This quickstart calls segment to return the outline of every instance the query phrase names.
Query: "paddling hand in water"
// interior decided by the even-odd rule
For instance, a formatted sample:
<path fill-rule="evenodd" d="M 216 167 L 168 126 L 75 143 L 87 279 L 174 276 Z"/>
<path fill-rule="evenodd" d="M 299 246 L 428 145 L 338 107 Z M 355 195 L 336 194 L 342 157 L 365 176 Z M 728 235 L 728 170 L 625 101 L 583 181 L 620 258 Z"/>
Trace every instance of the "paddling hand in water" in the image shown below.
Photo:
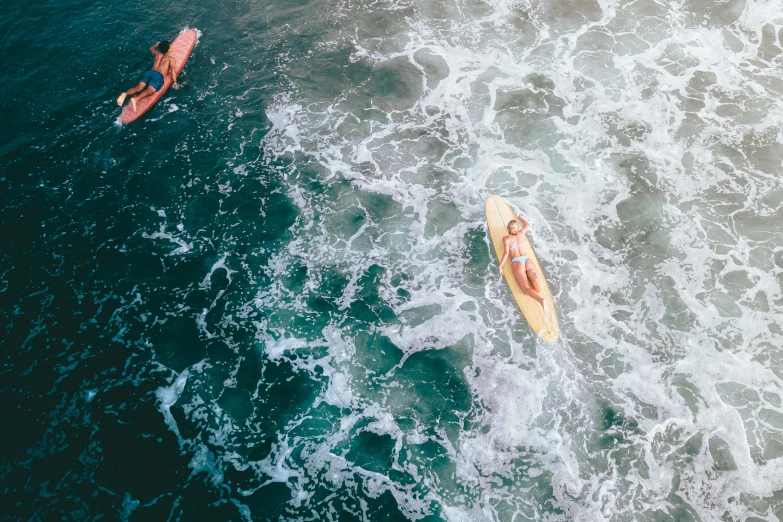
<path fill-rule="evenodd" d="M 152 95 L 163 87 L 166 75 L 170 74 L 172 79 L 174 89 L 178 89 L 176 66 L 176 60 L 169 54 L 170 50 L 170 43 L 167 41 L 158 42 L 148 50 L 154 55 L 154 62 L 151 70 L 144 74 L 140 82 L 133 88 L 122 93 L 116 100 L 118 105 L 122 106 L 126 98 L 129 96 L 135 112 L 138 101 Z"/>
<path fill-rule="evenodd" d="M 503 265 L 508 258 L 512 256 L 511 262 L 512 272 L 518 285 L 522 292 L 539 302 L 545 312 L 547 312 L 547 302 L 540 296 L 541 288 L 538 273 L 534 262 L 524 251 L 524 235 L 530 227 L 528 222 L 521 215 L 517 215 L 518 220 L 511 220 L 507 225 L 508 235 L 503 237 L 504 253 L 497 270 L 502 278 L 503 272 Z"/>

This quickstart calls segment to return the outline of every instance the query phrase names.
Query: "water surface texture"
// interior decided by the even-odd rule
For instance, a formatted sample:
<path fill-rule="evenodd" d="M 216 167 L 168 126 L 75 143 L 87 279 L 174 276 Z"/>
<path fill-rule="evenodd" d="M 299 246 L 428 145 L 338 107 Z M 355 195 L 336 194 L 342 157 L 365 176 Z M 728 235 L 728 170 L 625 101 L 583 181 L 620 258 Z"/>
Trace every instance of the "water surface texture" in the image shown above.
<path fill-rule="evenodd" d="M 267 0 L 143 2 L 9 1 L 0 13 L 3 113 L 0 134 L 0 499 L 3 520 L 602 521 L 774 521 L 783 519 L 783 8 L 778 1 L 444 0 Z M 497 270 L 484 223 L 484 199 L 499 193 L 522 210 L 559 310 L 561 340 L 543 344 L 528 329 Z M 147 47 L 190 26 L 203 33 L 175 92 L 171 90 L 146 117 L 129 126 L 119 126 L 114 98 L 137 81 L 151 62 Z"/>

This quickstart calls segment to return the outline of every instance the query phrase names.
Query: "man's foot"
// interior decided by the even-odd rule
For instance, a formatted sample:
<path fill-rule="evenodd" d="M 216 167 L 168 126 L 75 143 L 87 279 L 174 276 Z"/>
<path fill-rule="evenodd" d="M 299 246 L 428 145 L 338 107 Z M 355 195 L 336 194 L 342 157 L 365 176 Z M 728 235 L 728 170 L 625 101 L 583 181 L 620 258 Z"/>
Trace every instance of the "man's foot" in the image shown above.
<path fill-rule="evenodd" d="M 119 107 L 120 105 L 120 108 L 123 104 L 125 100 L 127 95 L 123 92 L 117 99 L 116 101 Z"/>
<path fill-rule="evenodd" d="M 131 101 L 133 108 L 134 112 L 137 110 L 136 97 L 132 97 L 131 100 Z"/>

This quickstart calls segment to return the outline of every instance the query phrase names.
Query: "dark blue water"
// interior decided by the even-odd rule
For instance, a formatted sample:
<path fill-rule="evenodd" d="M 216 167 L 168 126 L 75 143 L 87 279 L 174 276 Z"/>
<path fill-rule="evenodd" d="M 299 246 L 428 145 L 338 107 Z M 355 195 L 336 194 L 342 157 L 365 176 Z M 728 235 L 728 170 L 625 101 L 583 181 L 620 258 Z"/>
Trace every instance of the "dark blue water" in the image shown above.
<path fill-rule="evenodd" d="M 548 520 L 783 520 L 783 214 L 781 111 L 783 42 L 781 5 L 736 1 L 718 4 L 635 2 L 394 1 L 100 3 L 9 1 L 0 12 L 2 124 L 0 128 L 0 506 L 3 520 Z M 484 225 L 483 200 L 495 192 L 521 207 L 532 223 L 531 238 L 553 291 L 562 329 L 560 342 L 544 344 L 529 330 L 497 273 Z M 179 83 L 139 122 L 120 127 L 115 99 L 149 68 L 149 46 L 188 27 L 202 32 Z"/>
<path fill-rule="evenodd" d="M 162 421 L 154 391 L 177 372 L 207 357 L 213 366 L 234 365 L 239 354 L 253 349 L 254 329 L 247 324 L 264 316 L 261 310 L 246 313 L 240 322 L 221 321 L 226 315 L 243 313 L 227 303 L 244 301 L 269 279 L 259 268 L 284 243 L 297 211 L 280 191 L 280 181 L 267 166 L 257 144 L 268 127 L 263 108 L 276 86 L 275 57 L 284 47 L 301 48 L 296 36 L 277 30 L 304 8 L 274 9 L 250 3 L 194 3 L 188 6 L 134 2 L 120 5 L 85 2 L 11 2 L 0 16 L 4 73 L 1 93 L 9 102 L 4 115 L 0 150 L 2 245 L 0 293 L 2 316 L 2 498 L 4 519 L 61 520 L 116 519 L 136 506 L 134 519 L 237 519 L 239 513 L 226 490 L 194 476 L 175 436 Z M 180 91 L 163 99 L 149 116 L 130 128 L 115 125 L 118 110 L 112 98 L 133 84 L 149 65 L 148 46 L 190 25 L 208 33 L 187 64 Z M 255 268 L 227 274 L 217 269 L 205 287 L 199 285 L 211 266 L 227 252 Z M 235 395 L 223 394 L 219 401 L 247 416 L 253 408 L 239 386 Z M 286 497 L 280 491 L 256 509 L 261 520 L 282 512 Z M 149 238 L 157 233 L 170 234 L 189 244 L 187 256 L 170 255 L 172 242 Z M 201 333 L 193 317 L 213 304 L 218 293 L 224 298 L 202 318 L 213 339 Z M 259 164 L 252 176 L 236 177 L 231 169 L 238 163 Z M 234 110 L 239 97 L 249 109 L 241 120 Z M 226 478 L 227 485 L 248 480 L 240 476 Z"/>

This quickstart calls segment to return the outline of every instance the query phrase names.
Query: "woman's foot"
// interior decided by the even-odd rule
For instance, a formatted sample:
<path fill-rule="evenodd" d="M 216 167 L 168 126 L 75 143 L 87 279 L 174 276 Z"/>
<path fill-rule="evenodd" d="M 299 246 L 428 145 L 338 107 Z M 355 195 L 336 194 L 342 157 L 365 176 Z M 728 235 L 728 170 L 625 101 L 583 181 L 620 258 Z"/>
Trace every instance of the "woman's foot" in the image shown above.
<path fill-rule="evenodd" d="M 121 107 L 123 104 L 125 100 L 127 95 L 123 92 L 116 100 L 117 104 Z"/>

